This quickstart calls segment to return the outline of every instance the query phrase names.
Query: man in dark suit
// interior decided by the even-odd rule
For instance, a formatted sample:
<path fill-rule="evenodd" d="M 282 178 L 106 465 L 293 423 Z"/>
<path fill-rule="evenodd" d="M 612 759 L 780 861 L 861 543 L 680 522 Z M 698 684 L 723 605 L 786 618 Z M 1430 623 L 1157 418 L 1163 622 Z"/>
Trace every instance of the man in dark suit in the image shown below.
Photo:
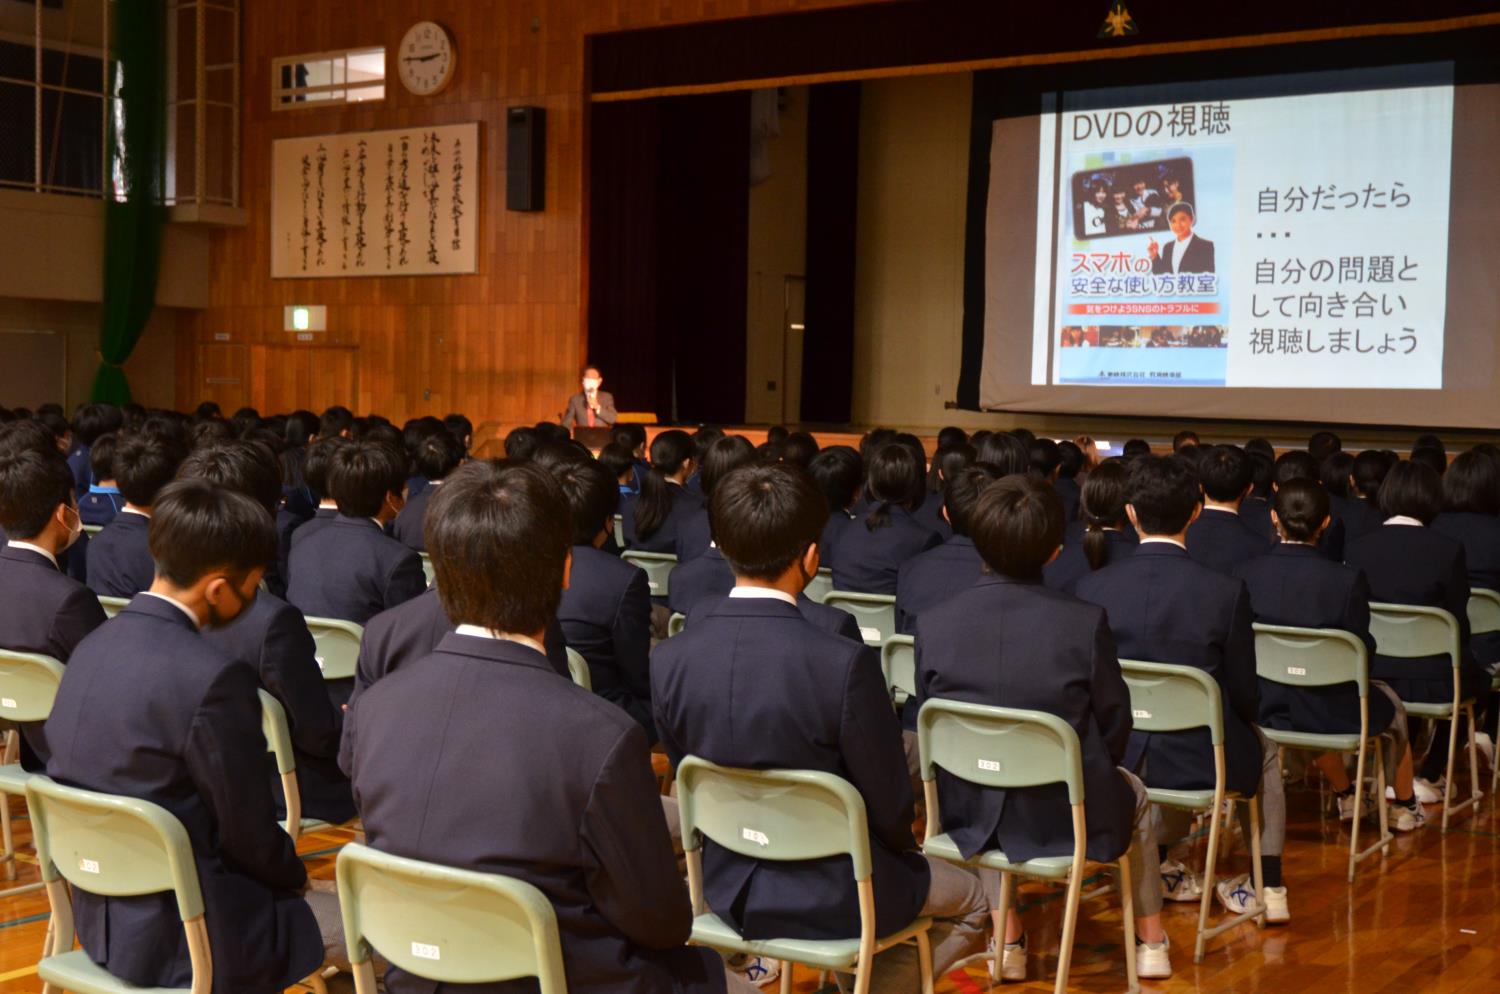
<path fill-rule="evenodd" d="M 1077 584 L 1077 596 L 1105 607 L 1121 658 L 1196 667 L 1212 675 L 1221 689 L 1227 789 L 1261 797 L 1261 842 L 1268 921 L 1283 922 L 1290 918 L 1280 869 L 1285 832 L 1285 802 L 1277 749 L 1257 732 L 1258 692 L 1250 601 L 1244 583 L 1193 561 L 1186 551 L 1185 536 L 1200 511 L 1201 492 L 1192 468 L 1180 456 L 1142 456 L 1132 464 L 1127 512 L 1141 539 L 1135 554 L 1083 577 Z M 1206 728 L 1170 733 L 1133 732 L 1128 767 L 1139 770 L 1147 786 L 1172 789 L 1206 789 L 1215 786 L 1214 754 Z M 1202 889 L 1184 867 L 1174 863 L 1162 867 L 1168 898 L 1197 901 Z M 1226 879 L 1216 887 L 1222 904 L 1237 914 L 1254 902 L 1244 878 Z M 1187 834 L 1187 813 L 1162 807 L 1157 835 L 1161 847 Z M 1247 804 L 1239 806 L 1244 822 L 1248 822 Z"/>
<path fill-rule="evenodd" d="M 415 460 L 418 472 L 428 483 L 416 495 L 409 495 L 403 508 L 393 521 L 393 536 L 407 546 L 420 552 L 425 551 L 423 524 L 427 507 L 437 487 L 465 459 L 465 452 L 461 444 L 447 430 L 425 437 L 417 446 Z"/>
<path fill-rule="evenodd" d="M 324 957 L 319 921 L 302 892 L 308 879 L 291 841 L 275 820 L 265 765 L 257 675 L 250 665 L 226 657 L 198 634 L 201 627 L 228 624 L 255 599 L 260 576 L 275 554 L 274 524 L 268 512 L 249 498 L 196 480 L 169 484 L 153 506 L 150 543 L 158 574 L 150 589 L 77 647 L 66 669 L 46 731 L 52 753 L 46 773 L 63 784 L 148 800 L 179 818 L 192 845 L 203 898 L 216 994 L 278 991 L 316 971 Z M 79 940 L 91 959 L 122 980 L 145 987 L 187 987 L 192 973 L 176 903 L 171 893 L 106 898 L 75 888 L 72 903 Z M 319 902 L 321 912 L 337 917 L 336 902 Z"/>
<path fill-rule="evenodd" d="M 642 569 L 600 550 L 610 531 L 618 496 L 618 486 L 603 467 L 592 460 L 558 464 L 552 471 L 566 498 L 573 518 L 572 565 L 557 613 L 568 645 L 584 656 L 588 663 L 593 691 L 623 708 L 644 730 L 650 743 L 657 741 L 651 714 L 649 669 L 651 606 L 647 576 Z"/>
<path fill-rule="evenodd" d="M 1160 248 L 1154 237 L 1148 241 L 1148 253 L 1154 275 L 1167 275 L 1182 273 L 1215 273 L 1214 243 L 1194 234 L 1195 212 L 1191 204 L 1180 202 L 1168 210 L 1168 221 L 1175 237 L 1164 249 Z"/>
<path fill-rule="evenodd" d="M 906 709 L 915 714 L 926 700 L 939 699 L 1044 711 L 1062 717 L 1077 731 L 1082 751 L 1089 858 L 1113 863 L 1129 850 L 1138 938 L 1137 962 L 1141 977 L 1163 978 L 1171 975 L 1166 934 L 1161 925 L 1162 892 L 1150 809 L 1144 784 L 1122 766 L 1132 727 L 1130 700 L 1103 609 L 1042 585 L 1042 567 L 1058 554 L 1064 532 L 1064 510 L 1049 482 L 1013 474 L 988 487 L 964 509 L 963 520 L 987 568 L 982 579 L 922 612 L 917 636 L 917 693 Z M 1012 861 L 1072 854 L 1074 827 L 1063 783 L 1015 790 L 981 788 L 940 769 L 937 775 L 943 829 L 969 858 L 986 849 L 1001 848 Z M 1025 980 L 1026 949 L 1019 917 L 1012 908 L 1006 927 L 1003 979 Z M 992 903 L 998 901 L 999 880 L 990 879 Z"/>
<path fill-rule="evenodd" d="M 1201 456 L 1197 469 L 1204 496 L 1204 510 L 1188 530 L 1186 544 L 1189 556 L 1196 561 L 1219 571 L 1229 573 L 1239 564 L 1264 554 L 1271 547 L 1268 541 L 1240 519 L 1240 506 L 1252 487 L 1252 466 L 1246 452 L 1234 445 L 1216 445 L 1208 448 Z"/>
<path fill-rule="evenodd" d="M 338 505 L 338 516 L 305 537 L 295 540 L 291 551 L 287 599 L 307 616 L 341 619 L 362 625 L 375 615 L 421 594 L 427 585 L 419 554 L 383 533 L 383 526 L 400 511 L 405 477 L 404 457 L 381 443 L 363 441 L 332 450 L 326 471 L 328 490 Z"/>
<path fill-rule="evenodd" d="M 614 398 L 610 393 L 599 389 L 603 378 L 597 367 L 589 366 L 583 370 L 581 385 L 583 389 L 571 397 L 560 421 L 565 428 L 581 427 L 612 427 L 618 419 Z"/>
<path fill-rule="evenodd" d="M 974 875 L 918 854 L 911 833 L 913 810 L 897 724 L 873 650 L 817 630 L 798 613 L 795 597 L 818 567 L 817 541 L 827 515 L 826 502 L 806 473 L 784 464 L 746 466 L 728 475 L 715 489 L 712 507 L 718 545 L 736 573 L 737 587 L 705 617 L 657 647 L 651 673 L 657 728 L 674 764 L 688 754 L 733 767 L 822 770 L 845 778 L 863 797 L 868 821 L 877 935 L 904 927 L 919 914 L 935 918 L 931 934 L 934 974 L 941 977 L 958 958 L 983 947 L 989 908 Z M 847 859 L 840 857 L 789 864 L 757 861 L 704 842 L 706 903 L 732 928 L 746 937 L 848 938 L 860 934 L 859 906 Z M 916 990 L 914 949 L 903 947 L 875 957 L 872 992 Z"/>
<path fill-rule="evenodd" d="M 0 553 L 0 648 L 18 652 L 43 654 L 66 664 L 76 646 L 106 619 L 95 594 L 60 571 L 59 558 L 81 533 L 72 475 L 61 452 L 50 448 L 14 451 L 0 449 L 0 525 L 8 539 Z M 31 772 L 42 771 L 49 754 L 44 742 L 42 723 L 22 723 L 22 767 Z"/>
<path fill-rule="evenodd" d="M 725 989 L 724 966 L 712 950 L 687 946 L 692 913 L 677 870 L 648 758 L 646 735 L 627 714 L 554 674 L 542 651 L 543 631 L 556 610 L 566 576 L 573 530 L 566 499 L 547 471 L 528 463 L 471 461 L 452 474 L 435 495 L 427 537 L 444 611 L 460 623 L 429 656 L 402 668 L 361 693 L 346 719 L 346 758 L 369 843 L 372 847 L 451 866 L 514 876 L 540 888 L 555 906 L 570 990 L 584 994 L 705 994 Z M 433 985 L 392 968 L 385 980 L 393 994 L 433 990 Z M 422 750 L 391 749 L 388 730 L 399 725 L 425 736 Z M 447 991 L 481 994 L 511 990 L 511 984 L 443 985 Z"/>
<path fill-rule="evenodd" d="M 115 478 L 126 503 L 114 520 L 99 533 L 91 544 L 88 557 L 88 586 L 98 595 L 130 597 L 150 587 L 154 578 L 154 568 L 148 548 L 148 534 L 152 505 L 158 492 L 173 478 L 187 451 L 168 436 L 139 431 L 126 434 L 117 440 L 114 459 Z"/>
<path fill-rule="evenodd" d="M 971 465 L 946 481 L 943 497 L 944 519 L 951 527 L 953 535 L 943 543 L 904 562 L 898 572 L 896 592 L 897 631 L 902 634 L 915 634 L 919 614 L 974 584 L 984 570 L 984 564 L 970 535 L 969 515 L 987 485 L 997 478 L 993 470 L 981 465 Z"/>

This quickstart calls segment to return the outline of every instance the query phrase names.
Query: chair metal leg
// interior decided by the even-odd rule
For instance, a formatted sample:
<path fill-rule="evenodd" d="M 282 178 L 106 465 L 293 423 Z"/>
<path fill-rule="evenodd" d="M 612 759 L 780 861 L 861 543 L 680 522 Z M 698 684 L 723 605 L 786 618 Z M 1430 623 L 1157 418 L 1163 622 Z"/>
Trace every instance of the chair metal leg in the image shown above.
<path fill-rule="evenodd" d="M 1220 837 L 1222 805 L 1217 797 L 1211 811 L 1207 853 L 1194 954 L 1194 962 L 1199 963 L 1203 959 L 1207 938 L 1206 934 L 1210 904 L 1215 887 L 1216 864 Z"/>
<path fill-rule="evenodd" d="M 1442 827 L 1445 831 L 1449 825 L 1450 815 L 1453 809 L 1453 799 L 1456 787 L 1454 780 L 1456 761 L 1457 737 L 1458 726 L 1461 710 L 1455 708 L 1450 717 L 1449 745 L 1445 775 L 1445 787 L 1443 805 Z"/>
<path fill-rule="evenodd" d="M 990 977 L 989 989 L 993 990 L 996 980 L 1000 978 L 1003 966 L 1005 935 L 1012 894 L 1013 878 L 1009 873 L 1000 872 L 1000 886 L 997 913 L 993 930 L 995 942 L 994 965 Z"/>
<path fill-rule="evenodd" d="M 1251 837 L 1250 844 L 1252 863 L 1251 872 L 1259 913 L 1256 917 L 1257 926 L 1263 929 L 1266 923 L 1261 842 L 1261 824 L 1259 794 L 1248 799 L 1251 821 Z M 1278 769 L 1277 776 L 1281 775 Z"/>
<path fill-rule="evenodd" d="M 792 994 L 792 982 L 793 964 L 783 959 L 780 963 L 781 976 L 779 989 L 781 994 Z"/>
<path fill-rule="evenodd" d="M 0 791 L 0 844 L 3 844 L 3 853 L 0 858 L 5 864 L 5 877 L 7 881 L 14 881 L 17 876 L 15 853 L 10 807 L 10 796 Z"/>
<path fill-rule="evenodd" d="M 1082 885 L 1083 869 L 1081 860 L 1075 860 L 1067 887 L 1066 902 L 1055 986 L 1055 994 L 1065 994 L 1073 947 Z"/>
<path fill-rule="evenodd" d="M 928 931 L 924 930 L 916 935 L 919 963 L 919 970 L 922 987 L 922 994 L 933 994 L 934 984 L 932 954 L 929 935 Z"/>
<path fill-rule="evenodd" d="M 377 984 L 373 964 L 373 957 L 370 957 L 361 962 L 355 962 L 351 964 L 356 994 L 377 994 Z"/>
<path fill-rule="evenodd" d="M 1482 796 L 1481 782 L 1478 773 L 1475 705 L 1471 702 L 1464 707 L 1467 713 L 1468 746 L 1471 782 L 1471 800 L 1477 814 Z"/>
<path fill-rule="evenodd" d="M 1354 782 L 1354 816 L 1352 820 L 1347 876 L 1350 883 L 1354 880 L 1358 849 L 1358 836 L 1362 813 L 1363 780 L 1368 743 L 1367 741 L 1361 741 L 1357 755 L 1356 775 Z M 1378 794 L 1376 801 L 1383 812 L 1385 804 L 1384 792 L 1382 789 Z"/>
<path fill-rule="evenodd" d="M 1125 963 L 1128 985 L 1126 994 L 1136 994 L 1139 990 L 1139 980 L 1137 974 L 1136 951 L 1136 937 L 1134 923 L 1135 911 L 1134 907 L 1133 884 L 1129 862 L 1129 850 L 1118 862 L 1123 922 Z"/>

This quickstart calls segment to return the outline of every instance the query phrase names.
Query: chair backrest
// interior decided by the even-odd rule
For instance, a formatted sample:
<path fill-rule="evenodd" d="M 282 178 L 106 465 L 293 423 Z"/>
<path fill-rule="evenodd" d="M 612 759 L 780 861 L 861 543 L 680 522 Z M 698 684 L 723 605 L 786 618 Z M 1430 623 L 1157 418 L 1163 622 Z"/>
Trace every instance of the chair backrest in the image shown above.
<path fill-rule="evenodd" d="M 612 521 L 613 533 L 616 545 L 623 550 L 626 545 L 626 539 L 624 531 L 623 519 L 623 515 L 616 513 L 613 517 Z"/>
<path fill-rule="evenodd" d="M 586 690 L 592 690 L 590 671 L 587 662 L 580 652 L 568 647 L 566 651 L 570 677 L 575 684 Z"/>
<path fill-rule="evenodd" d="M 667 627 L 667 635 L 669 638 L 681 633 L 685 628 L 686 616 L 679 612 L 673 612 L 669 619 Z"/>
<path fill-rule="evenodd" d="M 808 598 L 821 604 L 825 601 L 826 595 L 834 589 L 831 568 L 821 566 L 803 590 Z"/>
<path fill-rule="evenodd" d="M 296 775 L 296 764 L 288 720 L 283 707 L 275 697 L 263 688 L 257 691 L 261 707 L 262 731 L 267 743 L 267 751 L 273 755 L 281 785 L 286 813 L 285 829 L 294 841 L 300 836 L 302 824 L 300 785 Z"/>
<path fill-rule="evenodd" d="M 917 728 L 922 780 L 934 780 L 936 766 L 963 780 L 985 787 L 1019 788 L 1058 783 L 1066 784 L 1070 804 L 1079 805 L 1085 801 L 1081 747 L 1075 730 L 1060 717 L 1043 712 L 936 699 L 925 702 L 918 716 Z"/>
<path fill-rule="evenodd" d="M 663 553 L 656 553 L 633 550 L 626 550 L 620 557 L 646 571 L 651 597 L 667 597 L 670 591 L 669 578 L 678 561 L 675 555 Z"/>
<path fill-rule="evenodd" d="M 191 844 L 181 822 L 164 808 L 143 800 L 66 787 L 40 775 L 29 778 L 26 789 L 38 858 L 44 880 L 55 881 L 60 876 L 76 887 L 106 897 L 143 895 L 170 891 L 175 894 L 181 920 L 186 922 L 203 915 L 203 902 Z"/>
<path fill-rule="evenodd" d="M 1467 609 L 1472 634 L 1479 634 L 1500 631 L 1500 592 L 1485 588 L 1471 588 Z"/>
<path fill-rule="evenodd" d="M 50 714 L 63 673 L 63 664 L 49 656 L 0 650 L 0 719 L 21 722 L 44 721 Z"/>
<path fill-rule="evenodd" d="M 832 773 L 804 770 L 752 770 L 719 766 L 689 755 L 677 767 L 676 782 L 684 851 L 699 850 L 702 835 L 729 850 L 752 858 L 776 861 L 808 860 L 846 854 L 851 857 L 855 881 L 866 881 L 870 875 L 870 855 L 865 806 L 862 797 L 850 783 Z"/>
<path fill-rule="evenodd" d="M 104 595 L 98 595 L 97 599 L 106 614 L 107 618 L 112 618 L 116 615 L 129 604 L 130 598 L 117 597 Z"/>
<path fill-rule="evenodd" d="M 1371 602 L 1371 632 L 1381 655 L 1398 658 L 1417 658 L 1438 655 L 1449 655 L 1453 668 L 1458 669 L 1461 661 L 1461 630 L 1455 617 L 1444 609 L 1424 606 Z"/>
<path fill-rule="evenodd" d="M 92 537 L 98 535 L 103 529 L 102 525 L 83 524 L 82 527 L 83 532 Z"/>
<path fill-rule="evenodd" d="M 1212 745 L 1221 746 L 1224 740 L 1220 689 L 1214 678 L 1205 671 L 1192 667 L 1121 659 L 1120 666 L 1130 693 L 1134 728 L 1139 731 L 1170 732 L 1205 727 L 1209 728 Z"/>
<path fill-rule="evenodd" d="M 915 670 L 915 641 L 913 636 L 905 635 L 891 635 L 882 643 L 881 652 L 882 669 L 888 689 L 894 697 L 908 698 L 916 693 Z"/>
<path fill-rule="evenodd" d="M 825 596 L 823 603 L 843 610 L 855 616 L 859 624 L 863 640 L 869 645 L 880 647 L 887 638 L 895 634 L 895 597 L 891 595 L 872 594 L 849 591 L 830 590 Z"/>
<path fill-rule="evenodd" d="M 305 620 L 316 644 L 316 659 L 325 680 L 351 679 L 355 675 L 363 629 L 361 625 L 346 620 L 308 616 Z"/>
<path fill-rule="evenodd" d="M 430 555 L 424 551 L 419 551 L 419 555 L 427 586 L 431 587 L 435 581 L 435 572 Z"/>
<path fill-rule="evenodd" d="M 1276 683 L 1297 687 L 1315 687 L 1355 683 L 1361 698 L 1368 695 L 1368 654 L 1364 642 L 1352 633 L 1335 629 L 1313 629 L 1256 623 L 1254 627 L 1256 664 L 1259 677 Z"/>
<path fill-rule="evenodd" d="M 338 895 L 351 962 L 365 963 L 372 947 L 398 968 L 422 978 L 447 984 L 491 983 L 537 976 L 541 994 L 566 994 L 566 981 L 555 911 L 545 895 L 529 883 L 505 876 L 447 867 L 385 853 L 352 842 L 339 851 L 336 866 Z"/>

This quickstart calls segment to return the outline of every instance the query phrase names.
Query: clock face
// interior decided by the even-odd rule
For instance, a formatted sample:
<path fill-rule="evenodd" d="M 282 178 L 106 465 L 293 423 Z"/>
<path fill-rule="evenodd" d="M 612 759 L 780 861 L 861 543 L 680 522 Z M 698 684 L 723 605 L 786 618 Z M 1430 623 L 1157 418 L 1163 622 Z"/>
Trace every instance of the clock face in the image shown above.
<path fill-rule="evenodd" d="M 412 26 L 406 33 L 397 52 L 399 75 L 406 88 L 414 94 L 425 96 L 439 92 L 451 79 L 455 65 L 455 54 L 451 38 L 443 27 L 431 21 L 423 21 Z"/>

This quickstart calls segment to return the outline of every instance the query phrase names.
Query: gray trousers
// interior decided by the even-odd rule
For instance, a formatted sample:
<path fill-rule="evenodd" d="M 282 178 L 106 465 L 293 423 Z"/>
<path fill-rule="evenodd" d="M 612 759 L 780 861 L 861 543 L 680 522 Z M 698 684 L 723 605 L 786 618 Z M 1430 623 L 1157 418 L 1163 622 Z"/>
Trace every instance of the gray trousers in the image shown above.
<path fill-rule="evenodd" d="M 1279 748 L 1256 729 L 1256 733 L 1262 748 L 1262 768 L 1258 794 L 1260 809 L 1261 828 L 1260 839 L 1262 856 L 1281 856 L 1284 848 L 1286 829 L 1286 808 L 1284 787 L 1279 758 Z M 1188 835 L 1196 812 L 1157 805 L 1155 818 L 1155 837 L 1161 845 L 1172 845 Z M 1251 833 L 1248 802 L 1238 802 L 1236 808 L 1244 837 L 1249 840 Z"/>
<path fill-rule="evenodd" d="M 930 857 L 927 861 L 931 876 L 928 895 L 919 915 L 933 918 L 929 934 L 934 978 L 942 977 L 960 960 L 983 950 L 988 936 L 990 906 L 977 875 L 966 869 Z M 874 957 L 870 988 L 871 994 L 910 994 L 921 989 L 918 951 L 914 945 L 902 945 L 883 952 Z M 846 975 L 838 978 L 842 989 L 852 989 L 852 983 Z"/>

